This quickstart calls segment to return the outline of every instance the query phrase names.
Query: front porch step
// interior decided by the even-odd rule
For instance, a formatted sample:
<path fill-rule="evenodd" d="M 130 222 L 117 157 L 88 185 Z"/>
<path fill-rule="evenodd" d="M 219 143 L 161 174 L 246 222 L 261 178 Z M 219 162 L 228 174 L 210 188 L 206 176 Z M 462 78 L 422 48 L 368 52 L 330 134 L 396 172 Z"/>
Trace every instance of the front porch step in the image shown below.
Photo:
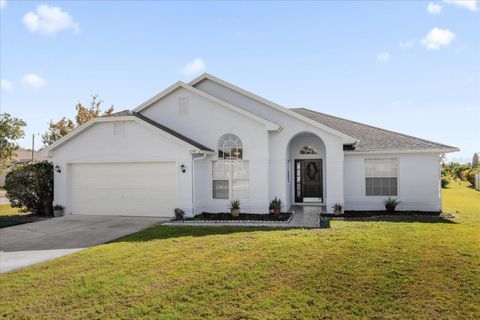
<path fill-rule="evenodd" d="M 292 211 L 297 213 L 310 214 L 323 214 L 327 213 L 327 206 L 325 205 L 292 205 L 288 211 Z"/>

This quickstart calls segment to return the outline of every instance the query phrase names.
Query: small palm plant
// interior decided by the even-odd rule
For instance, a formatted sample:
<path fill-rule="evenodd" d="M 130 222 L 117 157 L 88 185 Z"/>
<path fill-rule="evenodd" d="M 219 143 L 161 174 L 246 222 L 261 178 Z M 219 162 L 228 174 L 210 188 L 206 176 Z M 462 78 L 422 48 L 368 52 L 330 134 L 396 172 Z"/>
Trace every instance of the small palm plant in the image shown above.
<path fill-rule="evenodd" d="M 281 210 L 281 200 L 276 197 L 270 202 L 269 208 L 269 212 L 275 214 L 279 214 Z"/>
<path fill-rule="evenodd" d="M 343 213 L 343 208 L 342 204 L 338 203 L 336 203 L 331 207 L 334 209 L 334 213 L 335 215 L 339 215 Z"/>
<path fill-rule="evenodd" d="M 400 203 L 397 199 L 389 197 L 388 199 L 384 200 L 384 204 L 387 212 L 394 212 L 396 208 L 396 206 Z"/>
<path fill-rule="evenodd" d="M 231 201 L 229 206 L 231 215 L 237 217 L 238 217 L 240 213 L 240 201 L 237 199 L 235 199 Z"/>

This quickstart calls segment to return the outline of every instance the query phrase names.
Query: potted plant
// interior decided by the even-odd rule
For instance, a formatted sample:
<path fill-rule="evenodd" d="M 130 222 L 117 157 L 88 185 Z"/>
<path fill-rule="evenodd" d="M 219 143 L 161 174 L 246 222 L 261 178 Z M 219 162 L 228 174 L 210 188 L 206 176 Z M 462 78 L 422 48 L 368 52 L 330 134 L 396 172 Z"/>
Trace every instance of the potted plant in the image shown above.
<path fill-rule="evenodd" d="M 269 214 L 274 214 L 274 208 L 272 202 L 270 202 L 269 207 Z"/>
<path fill-rule="evenodd" d="M 235 217 L 238 217 L 240 213 L 240 204 L 239 200 L 236 199 L 231 201 L 229 206 L 230 210 L 230 214 Z"/>
<path fill-rule="evenodd" d="M 269 213 L 274 214 L 280 214 L 281 208 L 281 200 L 276 197 L 270 202 L 269 211 Z"/>
<path fill-rule="evenodd" d="M 400 203 L 397 199 L 389 197 L 388 199 L 384 200 L 384 204 L 387 212 L 394 212 L 396 208 L 396 206 Z"/>
<path fill-rule="evenodd" d="M 185 214 L 184 210 L 183 210 L 179 208 L 175 208 L 174 211 L 175 215 L 175 219 L 178 220 L 183 220 Z"/>
<path fill-rule="evenodd" d="M 63 216 L 63 212 L 64 208 L 62 205 L 57 204 L 53 206 L 53 213 L 54 217 L 59 217 Z"/>
<path fill-rule="evenodd" d="M 343 212 L 343 205 L 339 203 L 335 203 L 332 207 L 334 210 L 334 214 L 337 215 L 341 215 Z"/>

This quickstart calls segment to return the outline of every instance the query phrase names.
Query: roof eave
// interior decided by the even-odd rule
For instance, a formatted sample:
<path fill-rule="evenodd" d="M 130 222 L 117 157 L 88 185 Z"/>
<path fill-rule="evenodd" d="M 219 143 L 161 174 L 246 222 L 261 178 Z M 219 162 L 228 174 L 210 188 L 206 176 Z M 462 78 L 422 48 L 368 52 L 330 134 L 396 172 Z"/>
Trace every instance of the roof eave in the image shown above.
<path fill-rule="evenodd" d="M 308 123 L 316 127 L 338 136 L 342 138 L 343 144 L 354 144 L 356 141 L 356 139 L 352 137 L 334 129 L 310 119 L 274 102 L 259 96 L 255 94 L 207 73 L 203 73 L 188 83 L 188 85 L 193 87 L 197 84 L 206 79 L 220 84 L 238 93 L 246 96 L 270 107 L 285 113 L 293 117 Z"/>
<path fill-rule="evenodd" d="M 112 117 L 98 117 L 90 120 L 83 125 L 77 128 L 59 140 L 45 148 L 39 152 L 42 156 L 51 157 L 51 151 L 52 151 L 67 142 L 75 136 L 79 134 L 86 129 L 96 123 L 110 122 L 125 121 L 133 121 L 147 126 L 158 132 L 160 132 L 168 136 L 173 140 L 182 145 L 183 145 L 192 151 L 199 151 L 199 153 L 214 153 L 214 151 L 210 149 L 203 149 L 179 138 L 166 131 L 163 130 L 133 115 L 128 116 Z"/>
<path fill-rule="evenodd" d="M 451 147 L 453 148 L 435 149 L 402 149 L 404 150 L 399 149 L 397 150 L 393 149 L 383 150 L 379 149 L 375 150 L 357 150 L 359 151 L 351 150 L 347 150 L 343 152 L 346 154 L 383 154 L 406 153 L 433 153 L 437 154 L 450 153 L 460 151 L 460 149 L 455 147 Z"/>

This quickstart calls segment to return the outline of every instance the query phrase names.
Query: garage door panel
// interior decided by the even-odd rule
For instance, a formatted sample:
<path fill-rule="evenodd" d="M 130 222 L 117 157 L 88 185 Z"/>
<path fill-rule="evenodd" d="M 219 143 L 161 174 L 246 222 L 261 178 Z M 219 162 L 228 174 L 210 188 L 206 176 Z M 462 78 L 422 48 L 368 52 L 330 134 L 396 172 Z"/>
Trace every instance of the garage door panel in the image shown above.
<path fill-rule="evenodd" d="M 177 174 L 175 162 L 151 162 L 147 163 L 115 163 L 71 164 L 70 201 L 72 213 L 79 214 L 131 215 L 146 216 L 172 216 L 177 197 Z"/>

